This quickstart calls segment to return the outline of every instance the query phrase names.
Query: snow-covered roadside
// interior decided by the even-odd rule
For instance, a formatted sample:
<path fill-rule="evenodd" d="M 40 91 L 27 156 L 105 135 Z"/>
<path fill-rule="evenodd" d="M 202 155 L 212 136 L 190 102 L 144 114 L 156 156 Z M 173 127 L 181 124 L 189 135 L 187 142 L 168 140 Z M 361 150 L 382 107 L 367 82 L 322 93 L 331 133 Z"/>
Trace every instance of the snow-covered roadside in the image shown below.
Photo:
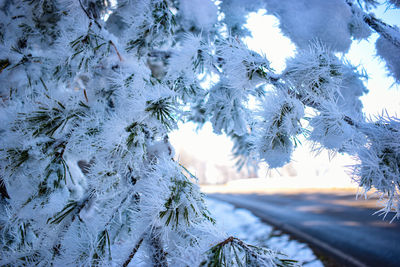
<path fill-rule="evenodd" d="M 310 248 L 305 244 L 291 239 L 288 235 L 276 230 L 271 226 L 263 222 L 249 211 L 248 210 L 236 208 L 232 205 L 228 203 L 209 198 L 206 198 L 208 208 L 213 216 L 216 220 L 219 227 L 225 230 L 229 234 L 239 238 L 251 244 L 265 246 L 280 251 L 288 256 L 292 259 L 299 261 L 303 266 L 312 267 L 318 267 L 323 266 L 322 262 L 318 260 Z"/>

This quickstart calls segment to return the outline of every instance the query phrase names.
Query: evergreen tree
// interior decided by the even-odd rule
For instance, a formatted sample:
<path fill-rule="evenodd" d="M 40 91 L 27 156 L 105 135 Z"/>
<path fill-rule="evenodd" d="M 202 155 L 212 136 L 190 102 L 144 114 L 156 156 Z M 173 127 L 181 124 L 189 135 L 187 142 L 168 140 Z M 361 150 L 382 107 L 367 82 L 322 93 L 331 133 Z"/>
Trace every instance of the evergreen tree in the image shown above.
<path fill-rule="evenodd" d="M 367 39 L 372 30 L 381 35 L 376 44 L 379 55 L 386 61 L 388 71 L 400 83 L 400 35 L 397 27 L 386 24 L 368 11 L 379 3 L 374 0 L 355 1 L 347 0 L 221 0 L 2 0 L 0 4 L 0 79 L 1 83 L 0 166 L 1 191 L 0 210 L 0 266 L 135 266 L 139 263 L 157 266 L 291 266 L 296 263 L 266 248 L 255 247 L 233 237 L 227 237 L 216 229 L 193 176 L 186 168 L 173 159 L 173 149 L 168 140 L 168 133 L 177 127 L 177 121 L 212 122 L 215 132 L 229 135 L 235 143 L 234 152 L 242 166 L 264 161 L 273 169 L 289 162 L 299 135 L 303 135 L 322 148 L 352 154 L 360 160 L 354 168 L 354 177 L 366 191 L 375 188 L 387 202 L 383 212 L 394 211 L 396 218 L 400 216 L 399 196 L 400 178 L 400 120 L 388 115 L 371 122 L 365 118 L 359 97 L 368 91 L 361 80 L 365 76 L 336 54 L 348 50 L 352 39 Z M 266 57 L 248 49 L 240 38 L 249 34 L 243 26 L 247 14 L 261 8 L 279 16 L 281 29 L 297 46 L 297 52 L 282 73 L 276 73 L 270 66 Z M 305 118 L 305 107 L 315 110 L 315 116 Z M 391 0 L 384 3 L 394 8 L 399 8 L 399 1 Z M 251 98 L 259 104 L 257 109 L 250 108 L 248 103 Z M 219 81 L 211 85 L 204 85 L 212 76 Z"/>

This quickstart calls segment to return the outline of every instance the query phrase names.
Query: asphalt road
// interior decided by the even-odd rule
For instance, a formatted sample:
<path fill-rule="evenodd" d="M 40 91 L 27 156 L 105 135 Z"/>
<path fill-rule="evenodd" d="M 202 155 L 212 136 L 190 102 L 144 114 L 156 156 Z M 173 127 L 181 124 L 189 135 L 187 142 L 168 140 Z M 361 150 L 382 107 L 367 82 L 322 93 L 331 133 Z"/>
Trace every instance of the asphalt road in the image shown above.
<path fill-rule="evenodd" d="M 292 235 L 293 237 L 306 242 L 312 247 L 321 253 L 336 260 L 334 265 L 343 266 L 373 266 L 386 267 L 395 266 L 400 267 L 400 220 L 389 222 L 393 215 L 383 221 L 381 216 L 372 215 L 376 210 L 363 200 L 356 200 L 352 193 L 307 193 L 285 194 L 209 194 L 210 197 L 229 202 L 239 207 L 248 209 L 261 219 Z"/>

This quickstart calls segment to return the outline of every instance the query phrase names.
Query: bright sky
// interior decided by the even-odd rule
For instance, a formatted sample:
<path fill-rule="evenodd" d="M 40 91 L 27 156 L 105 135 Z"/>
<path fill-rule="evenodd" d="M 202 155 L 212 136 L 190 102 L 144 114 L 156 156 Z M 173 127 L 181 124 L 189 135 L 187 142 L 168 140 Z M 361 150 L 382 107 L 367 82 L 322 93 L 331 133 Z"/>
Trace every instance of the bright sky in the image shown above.
<path fill-rule="evenodd" d="M 394 80 L 386 75 L 384 63 L 376 55 L 374 44 L 378 34 L 373 34 L 369 41 L 353 42 L 350 51 L 345 56 L 354 65 L 362 65 L 370 77 L 366 84 L 369 91 L 367 95 L 362 97 L 365 112 L 367 116 L 373 116 L 381 113 L 385 108 L 390 115 L 400 116 L 400 85 L 394 85 Z M 208 123 L 196 133 L 194 124 L 180 125 L 180 130 L 175 132 L 170 135 L 172 143 L 178 152 L 183 149 L 200 160 L 222 165 L 234 165 L 231 154 L 232 142 L 223 135 L 218 136 L 212 132 L 212 125 Z M 244 40 L 250 48 L 267 56 L 272 66 L 277 72 L 281 72 L 285 67 L 286 58 L 293 56 L 295 47 L 288 38 L 282 35 L 278 27 L 279 20 L 273 16 L 265 15 L 265 9 L 249 16 L 247 27 L 251 30 L 253 36 Z M 349 156 L 339 155 L 330 161 L 327 153 L 323 153 L 317 157 L 312 158 L 307 145 L 296 149 L 293 159 L 294 164 L 300 176 L 312 176 L 317 171 L 324 175 L 324 179 L 336 179 L 338 185 L 348 186 L 349 178 L 344 167 L 353 163 Z M 374 13 L 390 25 L 400 25 L 400 10 L 387 10 L 380 8 Z"/>

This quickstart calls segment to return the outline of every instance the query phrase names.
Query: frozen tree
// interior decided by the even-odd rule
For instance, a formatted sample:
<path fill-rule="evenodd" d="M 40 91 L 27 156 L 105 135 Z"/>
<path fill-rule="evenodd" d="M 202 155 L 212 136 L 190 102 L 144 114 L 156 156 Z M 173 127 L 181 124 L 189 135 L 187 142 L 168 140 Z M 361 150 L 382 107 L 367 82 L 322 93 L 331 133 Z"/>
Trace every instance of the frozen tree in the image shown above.
<path fill-rule="evenodd" d="M 376 45 L 378 53 L 386 62 L 388 71 L 399 83 L 400 71 L 400 34 L 397 27 L 386 24 L 369 12 L 378 3 L 373 0 L 356 1 L 344 0 L 179 0 L 0 0 L 0 119 L 0 177 L 1 181 L 0 220 L 0 266 L 136 266 L 140 264 L 159 266 L 290 266 L 297 264 L 272 250 L 249 245 L 234 237 L 227 237 L 216 228 L 193 176 L 183 165 L 173 159 L 174 151 L 168 140 L 168 133 L 177 127 L 177 121 L 212 122 L 215 132 L 227 134 L 234 142 L 234 152 L 241 166 L 264 161 L 273 169 L 289 162 L 299 135 L 303 135 L 321 148 L 352 154 L 360 160 L 354 168 L 354 177 L 365 190 L 376 189 L 387 202 L 383 212 L 394 211 L 396 217 L 400 217 L 400 121 L 389 115 L 366 120 L 359 97 L 367 92 L 362 80 L 366 76 L 337 55 L 348 50 L 353 39 L 367 39 L 373 30 L 380 35 Z M 281 29 L 297 46 L 297 54 L 287 61 L 287 68 L 280 74 L 271 69 L 267 56 L 250 51 L 240 39 L 249 34 L 244 25 L 247 14 L 261 8 L 278 17 Z M 315 116 L 305 117 L 305 108 L 315 110 Z M 399 1 L 384 2 L 390 7 L 399 8 Z M 258 104 L 256 109 L 250 103 L 253 99 Z"/>

